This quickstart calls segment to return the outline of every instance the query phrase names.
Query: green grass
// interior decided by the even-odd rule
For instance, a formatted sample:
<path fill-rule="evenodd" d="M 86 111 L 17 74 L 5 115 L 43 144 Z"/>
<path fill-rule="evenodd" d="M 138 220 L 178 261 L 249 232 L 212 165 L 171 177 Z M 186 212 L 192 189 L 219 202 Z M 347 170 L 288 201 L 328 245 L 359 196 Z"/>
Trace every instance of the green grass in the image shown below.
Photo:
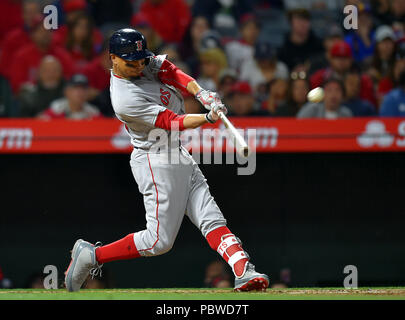
<path fill-rule="evenodd" d="M 379 300 L 383 299 L 396 300 L 405 300 L 405 288 L 397 287 L 379 288 L 363 288 L 347 290 L 340 288 L 299 288 L 277 289 L 269 289 L 265 292 L 259 292 L 237 293 L 232 291 L 232 289 L 214 289 L 198 288 L 192 289 L 188 288 L 168 289 L 90 289 L 85 289 L 78 292 L 71 293 L 63 289 L 54 290 L 32 289 L 0 289 L 0 300 Z"/>

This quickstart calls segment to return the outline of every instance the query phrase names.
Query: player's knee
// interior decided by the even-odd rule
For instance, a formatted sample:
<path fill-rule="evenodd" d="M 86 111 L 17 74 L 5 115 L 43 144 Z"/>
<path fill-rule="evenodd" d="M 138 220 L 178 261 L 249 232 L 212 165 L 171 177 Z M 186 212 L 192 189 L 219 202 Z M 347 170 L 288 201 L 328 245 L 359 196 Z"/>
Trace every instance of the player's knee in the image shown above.
<path fill-rule="evenodd" d="M 156 243 L 151 253 L 156 256 L 164 254 L 168 252 L 172 249 L 173 245 L 173 243 L 168 241 L 161 240 L 159 239 Z"/>

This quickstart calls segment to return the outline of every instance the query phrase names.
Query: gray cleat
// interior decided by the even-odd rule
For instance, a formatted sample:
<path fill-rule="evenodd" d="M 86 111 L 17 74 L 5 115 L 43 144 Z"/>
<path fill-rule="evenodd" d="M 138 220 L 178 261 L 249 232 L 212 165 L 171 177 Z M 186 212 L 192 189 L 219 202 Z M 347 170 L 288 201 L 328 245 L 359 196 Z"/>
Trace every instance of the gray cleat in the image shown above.
<path fill-rule="evenodd" d="M 71 257 L 72 259 L 68 268 L 65 274 L 65 284 L 68 291 L 78 291 L 81 287 L 89 275 L 89 274 L 93 277 L 99 274 L 99 272 L 101 276 L 101 269 L 102 265 L 97 264 L 95 250 L 98 247 L 99 243 L 95 245 L 81 239 L 76 241 L 72 251 Z"/>
<path fill-rule="evenodd" d="M 259 273 L 255 271 L 255 267 L 252 263 L 248 262 L 247 264 L 246 271 L 243 276 L 239 278 L 235 278 L 235 285 L 234 290 L 239 292 L 244 291 L 264 291 L 268 288 L 269 284 L 269 278 L 267 275 Z"/>

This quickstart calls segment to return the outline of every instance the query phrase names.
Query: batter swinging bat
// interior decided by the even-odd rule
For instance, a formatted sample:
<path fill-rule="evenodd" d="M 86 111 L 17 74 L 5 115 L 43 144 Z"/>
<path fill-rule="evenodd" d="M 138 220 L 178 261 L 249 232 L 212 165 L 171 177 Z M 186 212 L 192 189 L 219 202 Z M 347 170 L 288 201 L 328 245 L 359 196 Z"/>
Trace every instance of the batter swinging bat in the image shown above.
<path fill-rule="evenodd" d="M 236 150 L 240 155 L 244 157 L 248 157 L 250 154 L 250 149 L 244 139 L 230 121 L 223 112 L 219 111 L 217 113 L 220 119 L 221 119 L 225 126 L 229 131 L 234 145 Z"/>

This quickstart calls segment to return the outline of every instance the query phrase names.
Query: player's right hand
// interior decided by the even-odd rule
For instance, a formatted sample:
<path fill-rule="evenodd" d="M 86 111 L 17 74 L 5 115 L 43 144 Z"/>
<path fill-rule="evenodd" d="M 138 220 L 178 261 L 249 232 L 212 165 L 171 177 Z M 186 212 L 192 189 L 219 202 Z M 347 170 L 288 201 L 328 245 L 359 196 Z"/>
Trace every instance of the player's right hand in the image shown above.
<path fill-rule="evenodd" d="M 207 110 L 211 110 L 214 105 L 218 105 L 222 104 L 222 102 L 218 93 L 211 91 L 203 89 L 202 89 L 197 92 L 197 93 L 195 97 Z"/>

